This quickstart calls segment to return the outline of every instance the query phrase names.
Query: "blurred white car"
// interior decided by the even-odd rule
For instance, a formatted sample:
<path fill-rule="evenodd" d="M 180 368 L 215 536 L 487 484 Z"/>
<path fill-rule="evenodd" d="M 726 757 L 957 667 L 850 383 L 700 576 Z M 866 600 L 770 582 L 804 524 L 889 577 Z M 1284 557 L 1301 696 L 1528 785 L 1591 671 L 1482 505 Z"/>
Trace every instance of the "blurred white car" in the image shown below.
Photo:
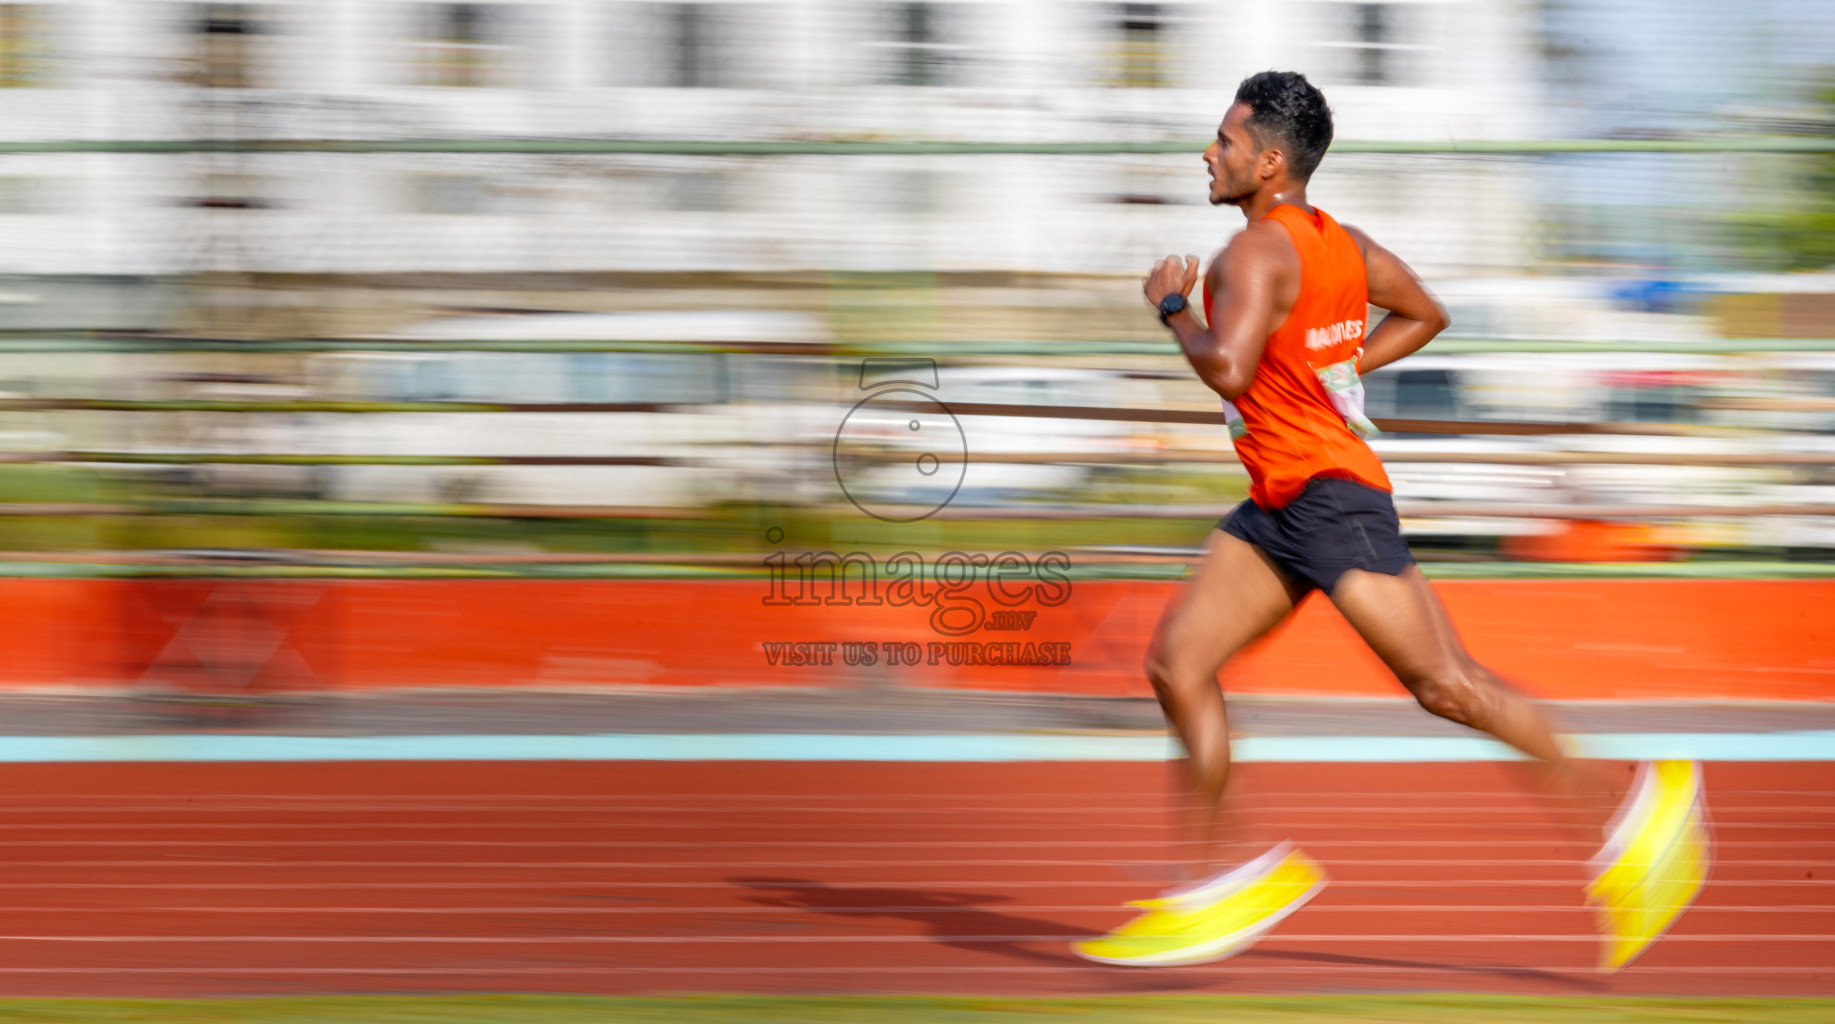
<path fill-rule="evenodd" d="M 792 313 L 705 312 L 458 318 L 426 322 L 390 338 L 428 341 L 428 351 L 333 352 L 313 356 L 308 373 L 310 393 L 323 399 L 400 403 L 441 402 L 538 406 L 603 405 L 629 408 L 594 411 L 387 412 L 316 414 L 310 429 L 315 450 L 328 454 L 618 460 L 624 465 L 329 466 L 325 496 L 342 500 L 592 506 L 688 507 L 743 497 L 759 465 L 750 449 L 757 423 L 744 403 L 763 398 L 758 373 L 773 368 L 771 355 L 743 356 L 722 348 L 823 341 L 825 329 L 818 318 Z M 709 344 L 707 351 L 440 351 L 440 341 L 527 342 L 612 341 Z M 775 393 L 772 380 L 764 380 L 762 390 Z"/>
<path fill-rule="evenodd" d="M 1367 376 L 1368 412 L 1373 418 L 1508 424 L 1591 424 L 1605 428 L 1567 433 L 1388 433 L 1371 442 L 1384 459 L 1413 533 L 1480 536 L 1546 532 L 1560 528 L 1557 521 L 1502 515 L 1435 515 L 1435 505 L 1482 505 L 1501 510 L 1525 506 L 1721 506 L 1732 510 L 1774 501 L 1788 473 L 1775 467 L 1736 464 L 1766 447 L 1757 439 L 1729 435 L 1727 413 L 1714 398 L 1756 381 L 1751 367 L 1731 356 L 1617 352 L 1609 353 L 1513 353 L 1412 357 Z"/>
<path fill-rule="evenodd" d="M 967 463 L 953 506 L 991 506 L 1026 500 L 1076 501 L 1093 472 L 1094 462 L 1076 462 L 1075 456 L 1151 450 L 1149 425 L 1127 421 L 1048 415 L 1051 408 L 1152 407 L 1158 404 L 1153 382 L 1114 370 L 1021 366 L 952 366 L 939 370 L 934 397 L 953 411 L 962 431 Z M 878 501 L 917 505 L 934 504 L 934 488 L 913 480 L 899 468 L 875 470 L 865 478 L 866 492 Z"/>

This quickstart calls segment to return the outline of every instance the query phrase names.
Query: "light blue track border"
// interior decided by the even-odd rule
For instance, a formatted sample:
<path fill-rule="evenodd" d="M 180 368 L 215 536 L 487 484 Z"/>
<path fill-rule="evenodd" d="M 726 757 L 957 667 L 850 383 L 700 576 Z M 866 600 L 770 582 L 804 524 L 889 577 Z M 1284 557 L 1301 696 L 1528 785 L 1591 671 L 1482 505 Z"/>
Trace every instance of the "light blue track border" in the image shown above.
<path fill-rule="evenodd" d="M 0 736 L 0 763 L 121 762 L 514 761 L 536 760 L 631 761 L 873 761 L 884 762 L 1163 761 L 1178 756 L 1178 748 L 1168 737 L 1148 735 L 996 734 L 914 735 L 800 734 L 606 734 L 554 735 L 393 735 L 342 737 L 273 735 L 179 734 L 87 736 Z M 1711 761 L 1835 761 L 1835 730 L 1756 733 L 1610 733 L 1567 736 L 1571 749 L 1583 756 L 1619 759 L 1686 758 Z M 1513 750 L 1483 736 L 1252 736 L 1236 739 L 1234 760 L 1269 762 L 1471 762 L 1521 759 Z"/>

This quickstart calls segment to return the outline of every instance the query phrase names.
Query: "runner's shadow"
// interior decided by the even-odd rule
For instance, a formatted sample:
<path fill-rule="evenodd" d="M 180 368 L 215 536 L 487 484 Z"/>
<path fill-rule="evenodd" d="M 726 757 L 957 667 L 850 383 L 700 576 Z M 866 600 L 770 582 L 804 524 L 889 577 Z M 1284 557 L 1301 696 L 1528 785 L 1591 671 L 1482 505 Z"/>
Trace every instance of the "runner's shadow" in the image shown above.
<path fill-rule="evenodd" d="M 1037 964 L 1084 968 L 1109 976 L 1104 990 L 1162 991 L 1216 988 L 1228 979 L 1203 965 L 1147 971 L 1108 969 L 1068 954 L 1028 947 L 1040 943 L 1065 943 L 1090 936 L 1090 931 L 1047 920 L 1000 913 L 986 906 L 1011 901 L 1011 896 L 983 893 L 837 886 L 805 879 L 737 877 L 727 881 L 753 892 L 747 899 L 754 904 L 843 916 L 852 920 L 879 917 L 912 921 L 926 928 L 931 942 L 975 953 L 991 953 Z M 1243 962 L 1258 959 L 1331 965 L 1375 967 L 1532 980 L 1586 992 L 1609 991 L 1610 985 L 1603 979 L 1526 967 L 1466 965 L 1285 950 L 1251 949 L 1240 955 Z"/>
<path fill-rule="evenodd" d="M 834 886 L 822 882 L 784 878 L 730 878 L 731 883 L 753 891 L 751 903 L 845 916 L 850 919 L 881 917 L 907 920 L 924 926 L 932 942 L 978 954 L 994 954 L 1041 965 L 1078 968 L 1104 977 L 1100 987 L 1105 991 L 1177 991 L 1212 987 L 1218 978 L 1194 969 L 1174 968 L 1145 972 L 1107 967 L 1061 952 L 1030 948 L 1041 943 L 1060 945 L 1092 936 L 1089 930 L 1046 920 L 1001 913 L 984 907 L 1013 899 L 1001 894 Z"/>
<path fill-rule="evenodd" d="M 1611 986 L 1603 979 L 1526 967 L 1465 965 L 1285 950 L 1251 949 L 1240 955 L 1243 960 L 1263 959 L 1296 961 L 1308 963 L 1393 968 L 1461 974 L 1495 976 L 1542 981 L 1568 988 L 1589 991 L 1608 991 Z"/>
<path fill-rule="evenodd" d="M 800 878 L 729 878 L 729 882 L 752 891 L 750 903 L 842 916 L 854 921 L 879 917 L 911 921 L 924 927 L 931 942 L 978 953 L 989 952 L 1017 959 L 1058 966 L 1089 966 L 1088 962 L 1070 955 L 1028 948 L 1027 944 L 1045 942 L 1065 943 L 1089 937 L 1090 931 L 1056 922 L 1001 913 L 983 907 L 1012 899 L 998 894 L 836 886 Z"/>

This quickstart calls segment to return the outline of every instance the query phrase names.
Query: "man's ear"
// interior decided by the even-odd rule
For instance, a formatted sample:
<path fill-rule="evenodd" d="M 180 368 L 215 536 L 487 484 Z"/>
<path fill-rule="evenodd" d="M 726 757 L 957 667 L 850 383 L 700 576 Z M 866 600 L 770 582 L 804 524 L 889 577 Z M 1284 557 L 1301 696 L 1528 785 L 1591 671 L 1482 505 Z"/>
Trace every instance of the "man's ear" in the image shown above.
<path fill-rule="evenodd" d="M 1279 148 L 1270 148 L 1263 151 L 1260 170 L 1263 180 L 1269 180 L 1278 176 L 1284 171 L 1286 164 L 1285 152 Z"/>

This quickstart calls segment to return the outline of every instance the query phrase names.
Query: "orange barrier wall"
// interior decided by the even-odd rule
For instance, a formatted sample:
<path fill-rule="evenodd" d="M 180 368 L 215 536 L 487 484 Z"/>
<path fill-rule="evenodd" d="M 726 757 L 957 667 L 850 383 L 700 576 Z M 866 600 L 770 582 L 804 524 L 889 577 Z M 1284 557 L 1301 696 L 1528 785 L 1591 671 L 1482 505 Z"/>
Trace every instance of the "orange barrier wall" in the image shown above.
<path fill-rule="evenodd" d="M 242 667 L 227 675 L 270 687 L 725 686 L 857 687 L 895 685 L 1117 696 L 1148 695 L 1138 666 L 1154 622 L 1176 584 L 1161 582 L 1076 582 L 1068 601 L 1056 607 L 1023 606 L 1037 613 L 1026 630 L 983 630 L 959 639 L 938 634 L 925 607 L 766 607 L 764 581 L 287 581 L 223 584 L 159 581 L 2 579 L 0 688 L 122 685 L 217 658 Z M 1536 695 L 1566 699 L 1702 699 L 1835 700 L 1835 580 L 1590 580 L 1586 581 L 1453 581 L 1437 587 L 1474 654 Z M 1314 596 L 1290 621 L 1227 668 L 1224 682 L 1233 692 L 1396 697 L 1400 689 L 1327 603 Z M 933 665 L 931 643 L 1032 643 L 1038 661 L 1068 647 L 1069 665 L 951 665 L 945 652 Z M 765 643 L 833 642 L 828 664 L 769 664 Z M 917 644 L 920 665 L 886 665 L 887 642 Z M 843 643 L 876 643 L 874 665 L 845 665 Z"/>

